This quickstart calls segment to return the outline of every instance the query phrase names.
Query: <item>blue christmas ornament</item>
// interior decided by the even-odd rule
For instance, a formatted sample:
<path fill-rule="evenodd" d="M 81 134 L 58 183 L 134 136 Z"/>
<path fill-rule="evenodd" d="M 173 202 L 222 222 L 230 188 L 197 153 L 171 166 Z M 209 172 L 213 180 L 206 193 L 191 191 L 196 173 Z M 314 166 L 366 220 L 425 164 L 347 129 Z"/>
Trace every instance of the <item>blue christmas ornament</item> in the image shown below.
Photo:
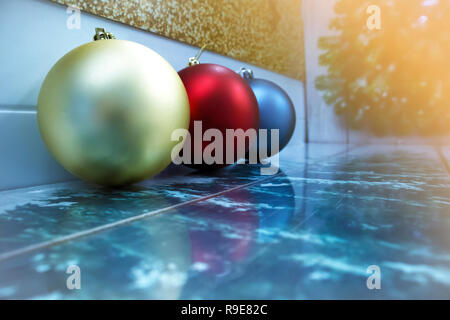
<path fill-rule="evenodd" d="M 288 94 L 280 87 L 276 84 L 270 81 L 261 79 L 255 79 L 252 70 L 242 67 L 239 73 L 250 85 L 257 99 L 259 107 L 259 112 L 260 118 L 259 129 L 267 129 L 267 154 L 269 157 L 274 155 L 277 151 L 271 152 L 271 129 L 279 129 L 279 151 L 281 151 L 288 143 L 293 134 L 295 127 L 296 119 L 294 106 Z M 258 142 L 258 155 L 259 153 L 260 145 Z"/>

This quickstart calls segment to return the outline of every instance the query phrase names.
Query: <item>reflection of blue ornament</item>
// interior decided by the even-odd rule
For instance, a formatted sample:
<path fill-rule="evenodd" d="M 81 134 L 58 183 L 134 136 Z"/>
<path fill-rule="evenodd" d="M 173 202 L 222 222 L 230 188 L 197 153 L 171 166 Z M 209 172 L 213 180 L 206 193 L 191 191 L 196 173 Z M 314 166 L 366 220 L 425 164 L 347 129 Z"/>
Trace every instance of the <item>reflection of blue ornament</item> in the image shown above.
<path fill-rule="evenodd" d="M 281 151 L 288 143 L 294 132 L 296 120 L 294 106 L 291 100 L 285 91 L 276 84 L 270 81 L 261 79 L 254 79 L 252 70 L 246 68 L 242 68 L 239 72 L 244 79 L 249 83 L 258 101 L 260 114 L 260 120 L 259 129 L 267 129 L 267 155 L 273 155 L 270 148 L 271 140 L 270 129 L 279 129 L 279 151 Z"/>
<path fill-rule="evenodd" d="M 280 170 L 279 176 L 267 183 L 261 184 L 252 188 L 251 192 L 252 196 L 252 200 L 258 210 L 259 222 L 258 242 L 263 243 L 276 242 L 279 237 L 279 232 L 288 232 L 290 229 L 293 217 L 296 211 L 295 190 L 288 177 Z"/>

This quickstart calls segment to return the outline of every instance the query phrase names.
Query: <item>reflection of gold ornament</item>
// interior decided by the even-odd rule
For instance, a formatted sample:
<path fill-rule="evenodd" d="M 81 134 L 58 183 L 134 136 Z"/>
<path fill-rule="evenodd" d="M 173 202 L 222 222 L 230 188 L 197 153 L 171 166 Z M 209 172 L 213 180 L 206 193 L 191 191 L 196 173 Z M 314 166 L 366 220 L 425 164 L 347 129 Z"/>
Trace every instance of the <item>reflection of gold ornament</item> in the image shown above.
<path fill-rule="evenodd" d="M 82 259 L 88 261 L 89 274 L 97 278 L 95 282 L 91 283 L 88 291 L 80 290 L 80 299 L 93 299 L 97 298 L 108 299 L 179 299 L 184 285 L 187 282 L 192 261 L 191 246 L 188 227 L 186 221 L 169 219 L 164 214 L 126 226 L 127 232 L 112 232 L 93 247 L 89 246 L 78 250 L 66 250 L 57 256 L 64 261 Z M 69 201 L 77 203 L 69 207 L 63 219 L 58 219 L 58 227 L 63 229 L 77 224 L 91 214 L 91 218 L 100 222 L 108 217 L 123 218 L 144 213 L 155 208 L 164 208 L 173 205 L 165 196 L 156 194 L 139 186 L 130 186 L 120 191 L 89 191 Z M 108 276 L 104 269 L 106 260 L 115 266 L 114 272 L 125 273 L 131 282 L 110 283 L 106 280 Z M 54 262 L 49 255 L 39 263 L 54 265 L 60 260 Z M 109 249 L 102 255 L 98 255 L 98 250 L 105 246 Z M 117 290 L 116 285 L 125 286 L 128 290 Z M 173 209 L 171 214 L 180 214 L 177 210 Z M 100 211 L 101 215 L 96 217 L 92 215 Z M 114 219 L 107 222 L 117 221 Z M 132 234 L 132 238 L 127 237 Z"/>
<path fill-rule="evenodd" d="M 189 124 L 189 104 L 186 91 L 177 73 L 166 60 L 152 50 L 133 42 L 113 39 L 112 35 L 97 28 L 96 41 L 85 44 L 69 52 L 54 65 L 45 79 L 39 95 L 38 106 L 38 119 L 40 131 L 44 141 L 57 160 L 70 172 L 89 181 L 109 186 L 113 186 L 136 182 L 158 173 L 171 162 L 171 150 L 180 141 L 171 141 L 171 133 L 178 128 L 187 129 Z"/>

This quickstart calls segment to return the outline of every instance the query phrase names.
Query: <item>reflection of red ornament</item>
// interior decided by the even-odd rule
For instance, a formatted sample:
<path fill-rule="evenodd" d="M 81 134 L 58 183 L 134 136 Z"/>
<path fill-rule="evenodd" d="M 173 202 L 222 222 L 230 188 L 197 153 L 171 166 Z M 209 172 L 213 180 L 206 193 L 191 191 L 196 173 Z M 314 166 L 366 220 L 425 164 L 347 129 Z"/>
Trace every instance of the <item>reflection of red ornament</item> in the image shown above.
<path fill-rule="evenodd" d="M 197 64 L 179 71 L 179 75 L 183 82 L 189 98 L 190 106 L 190 115 L 191 153 L 192 163 L 191 167 L 202 169 L 218 168 L 225 165 L 208 165 L 202 161 L 202 164 L 194 165 L 194 140 L 203 141 L 202 137 L 194 137 L 194 121 L 202 121 L 202 133 L 211 128 L 219 129 L 223 137 L 223 163 L 226 163 L 226 129 L 242 129 L 245 131 L 251 128 L 258 130 L 259 120 L 259 110 L 256 98 L 250 86 L 235 72 L 225 67 L 214 64 Z M 202 154 L 206 146 L 213 142 L 205 141 L 202 144 Z M 235 139 L 235 145 L 233 158 L 236 162 L 237 151 Z M 248 140 L 246 143 L 246 150 L 248 150 Z"/>
<path fill-rule="evenodd" d="M 192 263 L 203 263 L 207 265 L 206 273 L 213 275 L 222 275 L 229 272 L 229 266 L 235 263 L 244 261 L 248 257 L 256 239 L 256 232 L 259 226 L 259 218 L 257 209 L 253 208 L 249 209 L 244 212 L 223 211 L 212 211 L 207 205 L 195 210 L 196 214 L 200 214 L 200 219 L 213 219 L 217 225 L 225 225 L 227 231 L 213 230 L 200 230 L 192 228 L 189 232 L 192 246 Z M 227 201 L 235 203 L 250 203 L 252 201 L 250 192 L 244 189 L 237 192 L 230 193 L 227 197 Z M 229 230 L 235 230 L 240 236 L 236 238 L 227 237 L 224 233 Z"/>

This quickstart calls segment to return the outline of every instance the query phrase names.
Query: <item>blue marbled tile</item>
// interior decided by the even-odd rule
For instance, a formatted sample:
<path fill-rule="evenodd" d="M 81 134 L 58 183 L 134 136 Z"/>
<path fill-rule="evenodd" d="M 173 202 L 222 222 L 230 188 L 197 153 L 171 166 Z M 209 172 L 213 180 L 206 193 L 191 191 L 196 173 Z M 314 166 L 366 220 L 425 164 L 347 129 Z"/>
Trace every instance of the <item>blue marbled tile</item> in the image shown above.
<path fill-rule="evenodd" d="M 236 165 L 216 172 L 208 173 L 197 172 L 182 166 L 171 166 L 155 179 L 123 189 L 114 190 L 102 188 L 77 181 L 50 185 L 46 185 L 0 192 L 0 254 L 59 237 L 88 229 L 169 206 L 213 193 L 219 192 L 235 186 L 263 178 L 259 166 Z M 304 165 L 300 161 L 305 162 L 306 153 L 303 145 L 292 147 L 290 153 L 297 156 L 293 157 L 294 161 L 280 161 L 279 166 L 296 171 Z M 326 153 L 334 153 L 336 149 L 327 148 Z"/>
<path fill-rule="evenodd" d="M 289 299 L 332 298 L 450 298 L 450 239 L 448 235 L 450 224 L 450 179 L 434 149 L 422 147 L 403 147 L 374 146 L 354 150 L 340 156 L 326 158 L 321 161 L 310 160 L 288 175 L 281 173 L 272 179 L 201 202 L 181 207 L 176 211 L 147 219 L 58 246 L 0 262 L 0 296 L 4 298 L 57 298 L 72 299 L 85 298 L 202 299 L 221 298 Z M 72 264 L 81 266 L 82 290 L 67 290 L 65 269 Z M 367 290 L 367 269 L 371 264 L 381 267 L 382 290 Z"/>
<path fill-rule="evenodd" d="M 131 186 L 125 189 L 107 189 L 79 182 L 73 182 L 19 189 L 0 192 L 0 254 L 34 244 L 88 229 L 176 204 L 225 190 L 232 187 L 250 182 L 261 178 L 258 167 L 252 166 L 237 165 L 215 173 L 205 174 L 195 172 L 182 176 L 166 176 L 158 179 L 146 181 L 140 184 Z"/>
<path fill-rule="evenodd" d="M 259 214 L 265 215 L 263 220 L 274 228 L 278 225 L 281 229 L 291 218 L 295 204 L 292 197 L 292 187 L 288 184 L 283 196 L 287 201 L 283 206 L 291 205 L 291 212 L 284 212 L 280 215 L 273 215 L 270 197 L 266 199 L 266 203 L 256 204 L 254 196 L 250 190 L 239 190 L 227 196 L 213 198 L 201 204 L 146 220 L 50 249 L 4 261 L 0 265 L 0 294 L 4 292 L 4 297 L 53 298 L 180 298 L 182 286 L 186 281 L 189 273 L 201 271 L 205 268 L 214 274 L 219 275 L 225 272 L 236 263 L 244 261 L 254 246 L 252 236 L 256 234 L 260 223 Z M 80 265 L 83 276 L 83 284 L 89 290 L 67 291 L 65 284 L 67 263 Z M 272 236 L 262 234 L 262 241 L 268 241 Z M 229 252 L 225 260 L 220 254 Z M 263 212 L 257 211 L 259 206 Z M 104 282 L 112 284 L 107 286 Z"/>

